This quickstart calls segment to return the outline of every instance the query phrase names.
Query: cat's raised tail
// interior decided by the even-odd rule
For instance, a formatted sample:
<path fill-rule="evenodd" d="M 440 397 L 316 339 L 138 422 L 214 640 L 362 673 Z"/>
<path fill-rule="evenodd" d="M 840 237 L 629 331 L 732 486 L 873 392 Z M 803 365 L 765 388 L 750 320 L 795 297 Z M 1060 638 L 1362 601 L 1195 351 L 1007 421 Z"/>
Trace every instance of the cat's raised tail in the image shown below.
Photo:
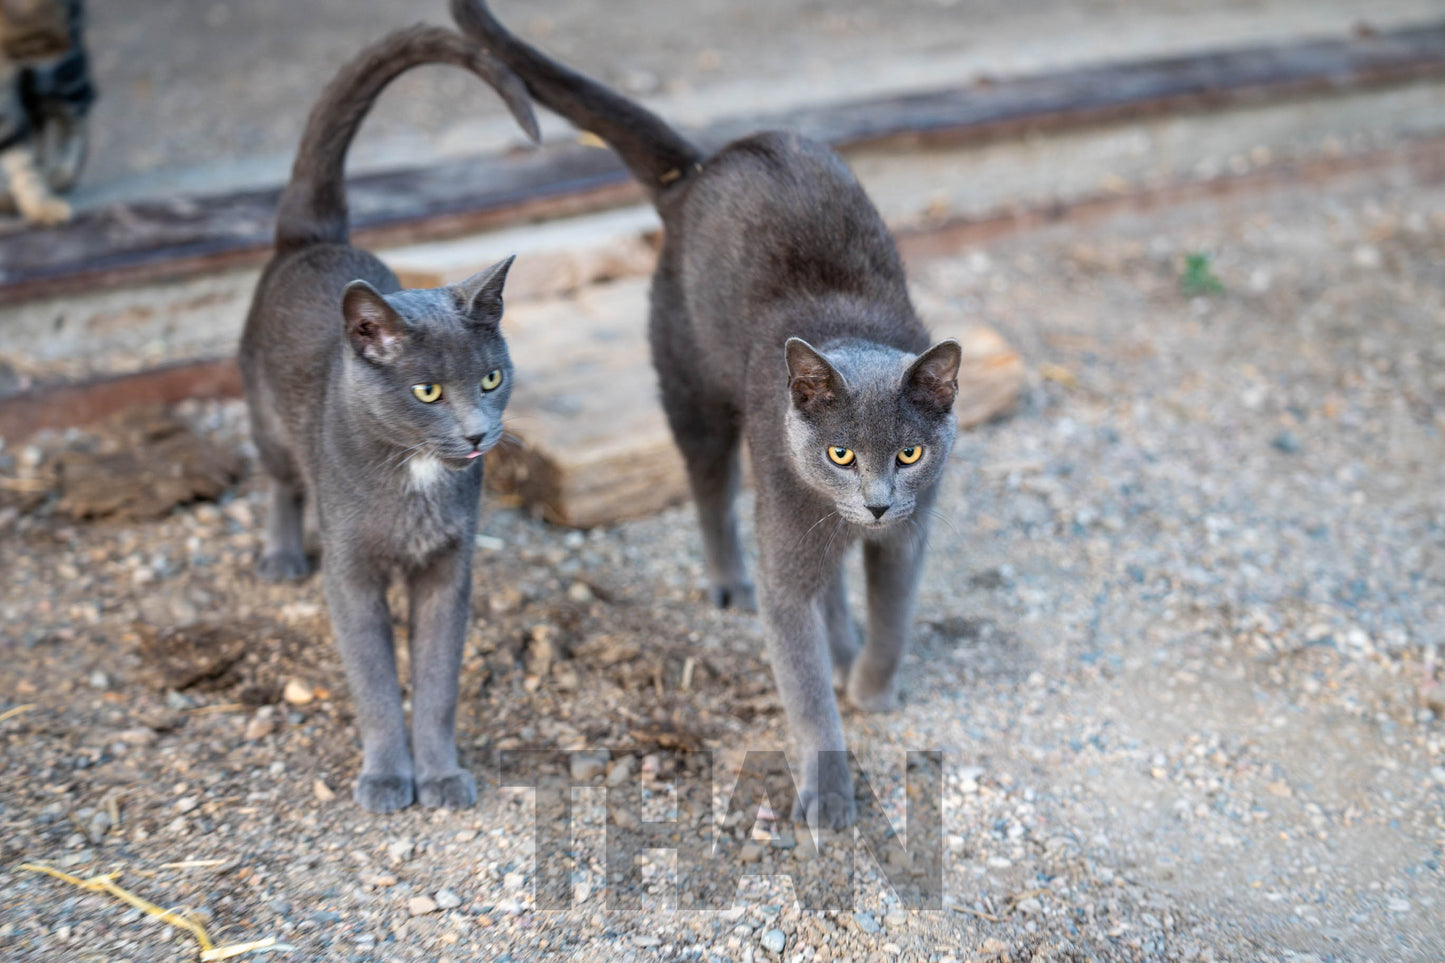
<path fill-rule="evenodd" d="M 280 202 L 276 232 L 277 252 L 317 243 L 347 243 L 349 233 L 344 174 L 345 159 L 351 141 L 378 95 L 395 77 L 416 66 L 435 63 L 456 65 L 477 75 L 495 90 L 532 141 L 540 140 L 537 123 L 524 82 L 503 63 L 451 29 L 420 25 L 391 33 L 353 57 L 326 86 L 310 112 L 291 176 Z"/>
<path fill-rule="evenodd" d="M 656 204 L 670 187 L 687 179 L 702 158 L 700 151 L 652 112 L 598 82 L 556 62 L 509 32 L 493 15 L 484 0 L 451 0 L 451 12 L 461 31 L 492 52 L 522 77 L 534 99 L 584 130 L 596 135 L 613 148 Z"/>

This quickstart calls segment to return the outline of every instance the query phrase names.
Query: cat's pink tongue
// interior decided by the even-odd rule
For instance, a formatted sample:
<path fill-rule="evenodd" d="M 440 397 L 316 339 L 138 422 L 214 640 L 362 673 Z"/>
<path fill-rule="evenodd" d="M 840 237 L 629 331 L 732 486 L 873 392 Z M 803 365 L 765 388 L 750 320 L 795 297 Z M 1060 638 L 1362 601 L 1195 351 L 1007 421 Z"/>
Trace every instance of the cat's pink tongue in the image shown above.
<path fill-rule="evenodd" d="M 474 451 L 465 456 L 469 459 L 480 457 L 482 453 L 478 451 Z"/>

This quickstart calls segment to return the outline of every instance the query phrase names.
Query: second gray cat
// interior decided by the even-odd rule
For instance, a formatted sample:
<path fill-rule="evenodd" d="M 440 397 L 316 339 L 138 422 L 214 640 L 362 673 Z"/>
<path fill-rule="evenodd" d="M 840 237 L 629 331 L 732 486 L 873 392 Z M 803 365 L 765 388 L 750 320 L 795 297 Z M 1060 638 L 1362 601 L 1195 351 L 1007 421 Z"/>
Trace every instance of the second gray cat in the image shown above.
<path fill-rule="evenodd" d="M 480 456 L 500 440 L 513 371 L 501 332 L 502 292 L 510 258 L 453 287 L 402 291 L 395 275 L 373 256 L 350 246 L 343 176 L 346 149 L 375 97 L 395 76 L 420 63 L 449 63 L 468 69 L 491 84 L 535 141 L 535 118 L 520 80 L 450 29 L 417 27 L 385 37 L 345 65 L 314 106 L 279 210 L 275 254 L 262 273 L 244 331 L 239 355 L 255 443 L 271 483 L 271 501 L 260 573 L 270 579 L 298 578 L 309 570 L 302 539 L 302 498 L 312 499 L 319 524 L 326 600 L 348 679 L 364 752 L 354 798 L 369 811 L 386 812 L 418 801 L 427 806 L 466 807 L 476 799 L 475 779 L 458 764 L 454 720 L 471 584 L 470 567 L 482 477 Z M 412 688 L 411 737 L 408 741 L 386 595 L 389 582 L 399 572 L 408 587 Z"/>
<path fill-rule="evenodd" d="M 849 699 L 864 710 L 885 710 L 895 704 L 897 670 L 907 644 L 931 511 L 957 426 L 952 412 L 962 351 L 952 339 L 932 345 L 910 302 L 895 245 L 876 210 L 843 162 L 829 148 L 789 133 L 760 133 L 705 156 L 655 116 L 612 91 L 554 62 L 511 35 L 479 0 L 452 0 L 459 26 L 521 75 L 534 98 L 610 144 L 647 191 L 663 219 L 665 236 L 653 284 L 650 338 L 664 406 L 677 444 L 685 457 L 717 603 L 752 606 L 754 591 L 746 573 L 733 508 L 739 481 L 739 441 L 746 437 L 756 486 L 762 613 L 766 625 L 770 660 L 805 771 L 796 811 L 814 825 L 845 827 L 857 817 L 832 673 L 844 678 Z M 867 581 L 867 641 L 859 644 L 845 595 L 840 562 L 849 545 L 862 541 Z"/>

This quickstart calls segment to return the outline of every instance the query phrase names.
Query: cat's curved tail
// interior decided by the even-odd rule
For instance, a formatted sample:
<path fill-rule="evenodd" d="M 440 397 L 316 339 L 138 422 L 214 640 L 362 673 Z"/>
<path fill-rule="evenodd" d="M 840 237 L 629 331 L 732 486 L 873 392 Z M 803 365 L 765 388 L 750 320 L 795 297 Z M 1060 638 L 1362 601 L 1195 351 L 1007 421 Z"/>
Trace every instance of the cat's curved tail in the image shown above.
<path fill-rule="evenodd" d="M 668 189 L 686 180 L 701 160 L 701 152 L 656 115 L 598 82 L 556 62 L 510 33 L 493 15 L 484 0 L 451 0 L 451 12 L 461 30 L 493 53 L 523 78 L 533 97 L 580 128 L 594 134 L 613 148 L 656 204 Z"/>
<path fill-rule="evenodd" d="M 290 180 L 281 197 L 276 232 L 276 249 L 281 251 L 316 243 L 347 243 L 349 231 L 344 175 L 345 158 L 351 141 L 378 95 L 398 75 L 416 66 L 434 63 L 452 64 L 478 75 L 499 94 L 514 118 L 533 141 L 539 140 L 538 126 L 523 81 L 497 59 L 451 29 L 420 25 L 391 33 L 353 57 L 326 86 L 310 112 Z"/>

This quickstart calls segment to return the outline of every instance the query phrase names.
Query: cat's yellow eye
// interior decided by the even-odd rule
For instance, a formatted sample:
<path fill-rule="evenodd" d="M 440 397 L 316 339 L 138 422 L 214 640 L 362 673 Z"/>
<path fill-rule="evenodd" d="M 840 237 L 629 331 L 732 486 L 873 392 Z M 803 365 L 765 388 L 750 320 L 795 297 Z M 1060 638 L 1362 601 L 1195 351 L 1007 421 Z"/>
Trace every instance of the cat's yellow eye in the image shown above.
<path fill-rule="evenodd" d="M 503 379 L 503 373 L 501 369 L 495 369 L 484 376 L 481 380 L 480 384 L 482 391 L 487 392 L 494 390 L 500 385 Z"/>
<path fill-rule="evenodd" d="M 910 446 L 902 449 L 897 453 L 897 458 L 898 462 L 904 465 L 911 465 L 917 462 L 921 457 L 924 449 L 920 446 Z"/>
<path fill-rule="evenodd" d="M 428 404 L 434 403 L 440 399 L 442 395 L 442 387 L 438 384 L 430 383 L 428 384 L 418 384 L 412 386 L 412 392 L 417 399 Z"/>
<path fill-rule="evenodd" d="M 828 456 L 834 464 L 845 467 L 852 464 L 855 459 L 855 454 L 853 450 L 842 447 L 834 446 L 827 449 Z"/>

